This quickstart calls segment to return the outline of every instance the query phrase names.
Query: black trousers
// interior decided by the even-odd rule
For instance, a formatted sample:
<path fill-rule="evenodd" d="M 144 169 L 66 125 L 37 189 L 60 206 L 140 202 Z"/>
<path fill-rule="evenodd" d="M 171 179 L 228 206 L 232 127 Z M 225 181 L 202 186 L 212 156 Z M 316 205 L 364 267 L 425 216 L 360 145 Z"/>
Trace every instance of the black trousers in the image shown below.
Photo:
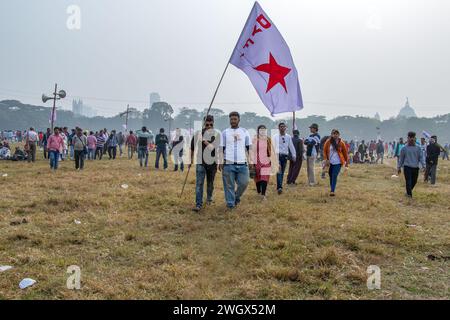
<path fill-rule="evenodd" d="M 101 160 L 103 155 L 103 147 L 101 147 L 97 146 L 95 155 L 95 159 L 97 159 L 97 156 L 99 160 Z"/>
<path fill-rule="evenodd" d="M 108 154 L 110 159 L 116 159 L 117 149 L 116 145 L 115 147 L 110 146 L 109 148 L 108 146 Z"/>
<path fill-rule="evenodd" d="M 413 168 L 406 166 L 404 166 L 404 173 L 406 184 L 406 190 L 408 195 L 411 196 L 412 196 L 412 192 L 417 182 L 419 174 L 419 168 Z"/>
<path fill-rule="evenodd" d="M 256 182 L 256 185 L 258 194 L 265 195 L 266 195 L 267 183 L 267 181 L 258 181 L 260 182 Z"/>
<path fill-rule="evenodd" d="M 84 160 L 85 156 L 83 151 L 76 150 L 74 151 L 75 161 L 75 168 L 78 169 L 83 169 L 84 167 Z"/>
<path fill-rule="evenodd" d="M 300 172 L 302 165 L 302 155 L 299 155 L 296 159 L 296 160 L 294 163 L 291 159 L 289 163 L 289 168 L 287 180 L 287 184 L 295 184 Z"/>

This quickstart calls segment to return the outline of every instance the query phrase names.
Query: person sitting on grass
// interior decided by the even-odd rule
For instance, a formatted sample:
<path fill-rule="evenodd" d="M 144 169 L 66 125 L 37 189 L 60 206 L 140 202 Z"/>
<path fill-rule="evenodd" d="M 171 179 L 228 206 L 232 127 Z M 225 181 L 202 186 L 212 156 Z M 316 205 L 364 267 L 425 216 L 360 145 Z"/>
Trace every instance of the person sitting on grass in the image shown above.
<path fill-rule="evenodd" d="M 361 158 L 361 157 L 358 151 L 353 155 L 353 163 L 358 164 L 362 163 Z"/>
<path fill-rule="evenodd" d="M 10 160 L 15 161 L 23 161 L 27 160 L 27 156 L 25 152 L 21 149 L 19 148 L 21 147 L 16 147 L 15 151 Z"/>
<path fill-rule="evenodd" d="M 11 156 L 9 147 L 6 144 L 6 146 L 1 143 L 0 144 L 0 160 L 9 160 L 10 156 Z"/>

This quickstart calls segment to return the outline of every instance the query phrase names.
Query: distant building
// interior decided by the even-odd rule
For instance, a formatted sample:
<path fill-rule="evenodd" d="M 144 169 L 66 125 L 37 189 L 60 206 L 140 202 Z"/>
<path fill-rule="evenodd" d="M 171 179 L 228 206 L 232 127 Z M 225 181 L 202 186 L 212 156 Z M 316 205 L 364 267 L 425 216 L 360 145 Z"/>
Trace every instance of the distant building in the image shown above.
<path fill-rule="evenodd" d="M 398 117 L 398 118 L 402 117 L 406 118 L 410 118 L 417 117 L 417 116 L 414 110 L 410 105 L 409 103 L 409 99 L 407 98 L 405 105 L 400 111 Z"/>
<path fill-rule="evenodd" d="M 97 116 L 97 113 L 94 108 L 93 108 L 89 106 L 85 105 L 81 99 L 77 100 L 73 100 L 72 103 L 72 112 L 73 112 L 75 116 L 95 117 Z"/>
<path fill-rule="evenodd" d="M 161 99 L 159 94 L 155 92 L 154 92 L 150 94 L 150 101 L 149 108 L 151 108 L 154 103 L 161 102 Z"/>
<path fill-rule="evenodd" d="M 74 115 L 78 116 L 82 115 L 83 111 L 83 103 L 81 99 L 78 100 L 78 101 L 74 99 L 72 102 L 72 111 L 74 114 Z"/>

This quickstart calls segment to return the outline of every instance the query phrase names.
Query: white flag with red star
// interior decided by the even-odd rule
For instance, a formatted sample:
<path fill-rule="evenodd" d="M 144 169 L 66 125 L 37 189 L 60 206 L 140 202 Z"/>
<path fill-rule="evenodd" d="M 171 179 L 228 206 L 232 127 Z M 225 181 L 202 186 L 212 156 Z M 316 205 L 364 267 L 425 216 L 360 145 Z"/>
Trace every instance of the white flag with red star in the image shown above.
<path fill-rule="evenodd" d="M 274 24 L 256 1 L 254 6 L 243 30 L 229 62 L 246 73 L 264 104 L 268 109 L 272 115 L 281 113 L 298 111 L 303 108 L 303 102 L 297 72 L 288 46 L 280 33 Z"/>

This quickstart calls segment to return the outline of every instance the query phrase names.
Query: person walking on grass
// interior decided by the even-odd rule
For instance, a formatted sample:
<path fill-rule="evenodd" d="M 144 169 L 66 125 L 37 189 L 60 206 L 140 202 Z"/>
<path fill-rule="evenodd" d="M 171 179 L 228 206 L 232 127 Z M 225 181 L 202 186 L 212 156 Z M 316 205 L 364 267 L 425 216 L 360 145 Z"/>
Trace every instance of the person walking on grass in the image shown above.
<path fill-rule="evenodd" d="M 431 185 L 435 187 L 436 181 L 436 175 L 438 162 L 441 150 L 441 148 L 438 144 L 437 141 L 437 135 L 436 137 L 435 135 L 430 138 L 430 142 L 426 150 L 426 168 L 424 176 L 424 182 L 428 183 L 427 182 L 431 179 Z"/>
<path fill-rule="evenodd" d="M 300 134 L 299 130 L 294 130 L 293 133 L 292 142 L 294 146 L 296 153 L 296 157 L 295 162 L 292 158 L 290 159 L 288 175 L 287 180 L 287 184 L 290 185 L 297 185 L 296 180 L 298 177 L 302 166 L 304 150 L 304 146 L 303 139 L 300 138 Z"/>
<path fill-rule="evenodd" d="M 96 160 L 98 156 L 98 160 L 102 160 L 103 155 L 104 153 L 104 149 L 106 141 L 105 139 L 103 130 L 100 130 L 100 131 L 96 138 L 97 140 L 96 145 L 95 158 Z"/>
<path fill-rule="evenodd" d="M 416 145 L 416 133 L 412 131 L 408 133 L 408 137 L 407 144 L 401 149 L 400 154 L 398 158 L 398 174 L 401 174 L 402 167 L 403 168 L 406 184 L 406 196 L 412 199 L 412 192 L 417 182 L 420 167 L 425 168 L 425 161 L 423 157 L 423 153 L 420 147 Z"/>
<path fill-rule="evenodd" d="M 136 131 L 137 136 L 138 152 L 138 157 L 141 169 L 145 164 L 146 169 L 148 166 L 149 151 L 148 147 L 152 135 L 151 134 L 144 125 L 141 130 Z"/>
<path fill-rule="evenodd" d="M 206 177 L 206 204 L 209 205 L 213 202 L 214 182 L 217 170 L 218 158 L 219 158 L 220 132 L 214 129 L 214 118 L 212 115 L 208 115 L 204 120 L 204 127 L 202 130 L 195 133 L 191 140 L 190 147 L 190 161 L 189 168 L 194 164 L 196 168 L 196 180 L 195 207 L 192 211 L 199 212 L 203 206 L 203 199 L 205 179 Z"/>
<path fill-rule="evenodd" d="M 165 132 L 164 128 L 160 128 L 160 132 L 156 137 L 156 142 L 155 140 L 156 146 L 156 155 L 155 168 L 159 170 L 159 164 L 161 155 L 163 158 L 164 166 L 164 170 L 167 170 L 168 166 L 167 157 L 167 147 L 169 143 L 169 140 L 167 136 L 164 132 Z"/>
<path fill-rule="evenodd" d="M 331 137 L 327 141 L 324 146 L 324 157 L 326 162 L 326 166 L 329 168 L 330 188 L 330 196 L 334 197 L 338 177 L 341 170 L 342 166 L 348 168 L 349 160 L 347 148 L 344 142 L 340 137 L 340 133 L 337 129 L 333 129 L 331 133 Z"/>
<path fill-rule="evenodd" d="M 88 155 L 88 160 L 95 160 L 96 149 L 97 145 L 97 139 L 93 131 L 90 131 L 90 133 L 88 137 L 87 137 Z"/>
<path fill-rule="evenodd" d="M 53 134 L 52 133 L 50 128 L 47 128 L 46 133 L 44 133 L 42 142 L 43 146 L 43 151 L 44 159 L 47 159 L 48 157 L 48 147 L 47 149 L 48 141 L 49 137 Z"/>
<path fill-rule="evenodd" d="M 318 125 L 314 123 L 309 128 L 311 133 L 308 138 L 306 138 L 304 143 L 307 147 L 306 155 L 307 157 L 307 173 L 309 186 L 313 186 L 316 184 L 314 168 L 317 157 L 319 153 L 320 137 L 318 133 L 319 129 Z"/>
<path fill-rule="evenodd" d="M 63 152 L 64 146 L 64 140 L 62 136 L 60 134 L 59 129 L 60 128 L 56 127 L 54 129 L 54 133 L 49 137 L 47 141 L 47 145 L 48 155 L 50 163 L 50 169 L 56 171 L 58 168 L 58 162 L 60 158 L 60 153 Z"/>
<path fill-rule="evenodd" d="M 35 132 L 34 128 L 31 127 L 27 133 L 25 137 L 26 139 L 26 145 L 28 156 L 27 160 L 29 163 L 32 162 L 34 163 L 36 159 L 36 148 L 38 140 L 38 134 Z"/>
<path fill-rule="evenodd" d="M 174 168 L 174 172 L 178 171 L 179 168 L 182 173 L 184 171 L 183 152 L 184 142 L 184 138 L 179 128 L 177 128 L 176 131 L 174 139 L 172 142 L 171 149 L 170 153 L 173 154 Z"/>
<path fill-rule="evenodd" d="M 133 131 L 130 131 L 128 136 L 127 137 L 125 143 L 126 148 L 127 146 L 128 158 L 128 159 L 132 159 L 135 152 L 136 152 L 137 138 L 134 134 Z"/>
<path fill-rule="evenodd" d="M 118 139 L 115 130 L 112 130 L 107 141 L 108 149 L 109 160 L 113 159 L 114 161 L 116 158 L 117 153 Z"/>
<path fill-rule="evenodd" d="M 398 165 L 401 152 L 401 151 L 405 146 L 403 138 L 399 138 L 399 141 L 396 143 L 394 153 L 394 157 L 397 158 L 397 165 Z"/>
<path fill-rule="evenodd" d="M 278 156 L 279 166 L 279 170 L 277 174 L 277 191 L 279 195 L 282 194 L 283 188 L 283 183 L 285 171 L 287 163 L 290 158 L 293 162 L 296 162 L 296 151 L 294 146 L 290 135 L 285 132 L 287 128 L 285 123 L 280 123 L 278 127 L 279 133 L 274 136 L 275 148 Z"/>
<path fill-rule="evenodd" d="M 385 150 L 384 149 L 384 145 L 382 141 L 383 140 L 379 140 L 376 146 L 376 150 L 377 156 L 376 163 L 377 165 L 379 160 L 380 161 L 381 159 L 381 164 L 383 164 L 384 160 L 384 154 Z"/>
<path fill-rule="evenodd" d="M 120 157 L 122 157 L 123 153 L 123 146 L 125 142 L 125 137 L 121 130 L 120 132 L 118 132 L 116 136 L 117 136 L 118 145 Z"/>
<path fill-rule="evenodd" d="M 69 151 L 68 150 L 70 160 L 74 160 L 74 154 L 73 139 L 76 135 L 76 129 L 71 129 L 71 133 L 68 132 L 68 128 L 64 126 L 63 130 L 64 134 L 67 138 L 67 143 Z"/>
<path fill-rule="evenodd" d="M 448 162 L 449 158 L 450 147 L 448 143 L 446 143 L 443 149 L 442 156 L 442 160 L 445 160 L 445 158 Z"/>
<path fill-rule="evenodd" d="M 103 155 L 107 155 L 106 154 L 108 150 L 108 148 L 109 144 L 108 146 L 109 140 L 108 142 L 109 134 L 106 128 L 104 128 L 103 131 L 103 135 L 105 142 L 103 149 Z"/>
<path fill-rule="evenodd" d="M 244 128 L 239 128 L 240 116 L 238 112 L 232 112 L 229 114 L 230 128 L 223 130 L 220 145 L 223 149 L 223 163 L 219 164 L 219 171 L 222 171 L 224 189 L 226 204 L 229 209 L 235 208 L 240 202 L 249 182 L 249 175 L 248 160 L 249 150 L 251 146 L 251 142 L 249 132 Z"/>
<path fill-rule="evenodd" d="M 367 152 L 367 145 L 365 144 L 365 140 L 362 140 L 358 148 L 358 151 L 360 155 L 361 159 L 361 163 L 364 163 L 365 161 L 365 156 Z"/>
<path fill-rule="evenodd" d="M 78 170 L 83 170 L 84 168 L 84 162 L 87 151 L 87 139 L 85 135 L 83 133 L 81 128 L 77 128 L 75 136 L 72 139 L 73 151 L 74 149 L 75 169 Z"/>
<path fill-rule="evenodd" d="M 251 154 L 251 163 L 255 165 L 254 169 L 255 173 L 254 180 L 256 185 L 257 193 L 261 196 L 263 201 L 267 200 L 266 195 L 267 186 L 269 182 L 270 176 L 275 172 L 272 172 L 272 168 L 278 169 L 278 161 L 276 158 L 276 153 L 270 137 L 268 137 L 266 125 L 260 125 L 257 129 L 257 134 L 255 138 L 252 143 Z"/>

